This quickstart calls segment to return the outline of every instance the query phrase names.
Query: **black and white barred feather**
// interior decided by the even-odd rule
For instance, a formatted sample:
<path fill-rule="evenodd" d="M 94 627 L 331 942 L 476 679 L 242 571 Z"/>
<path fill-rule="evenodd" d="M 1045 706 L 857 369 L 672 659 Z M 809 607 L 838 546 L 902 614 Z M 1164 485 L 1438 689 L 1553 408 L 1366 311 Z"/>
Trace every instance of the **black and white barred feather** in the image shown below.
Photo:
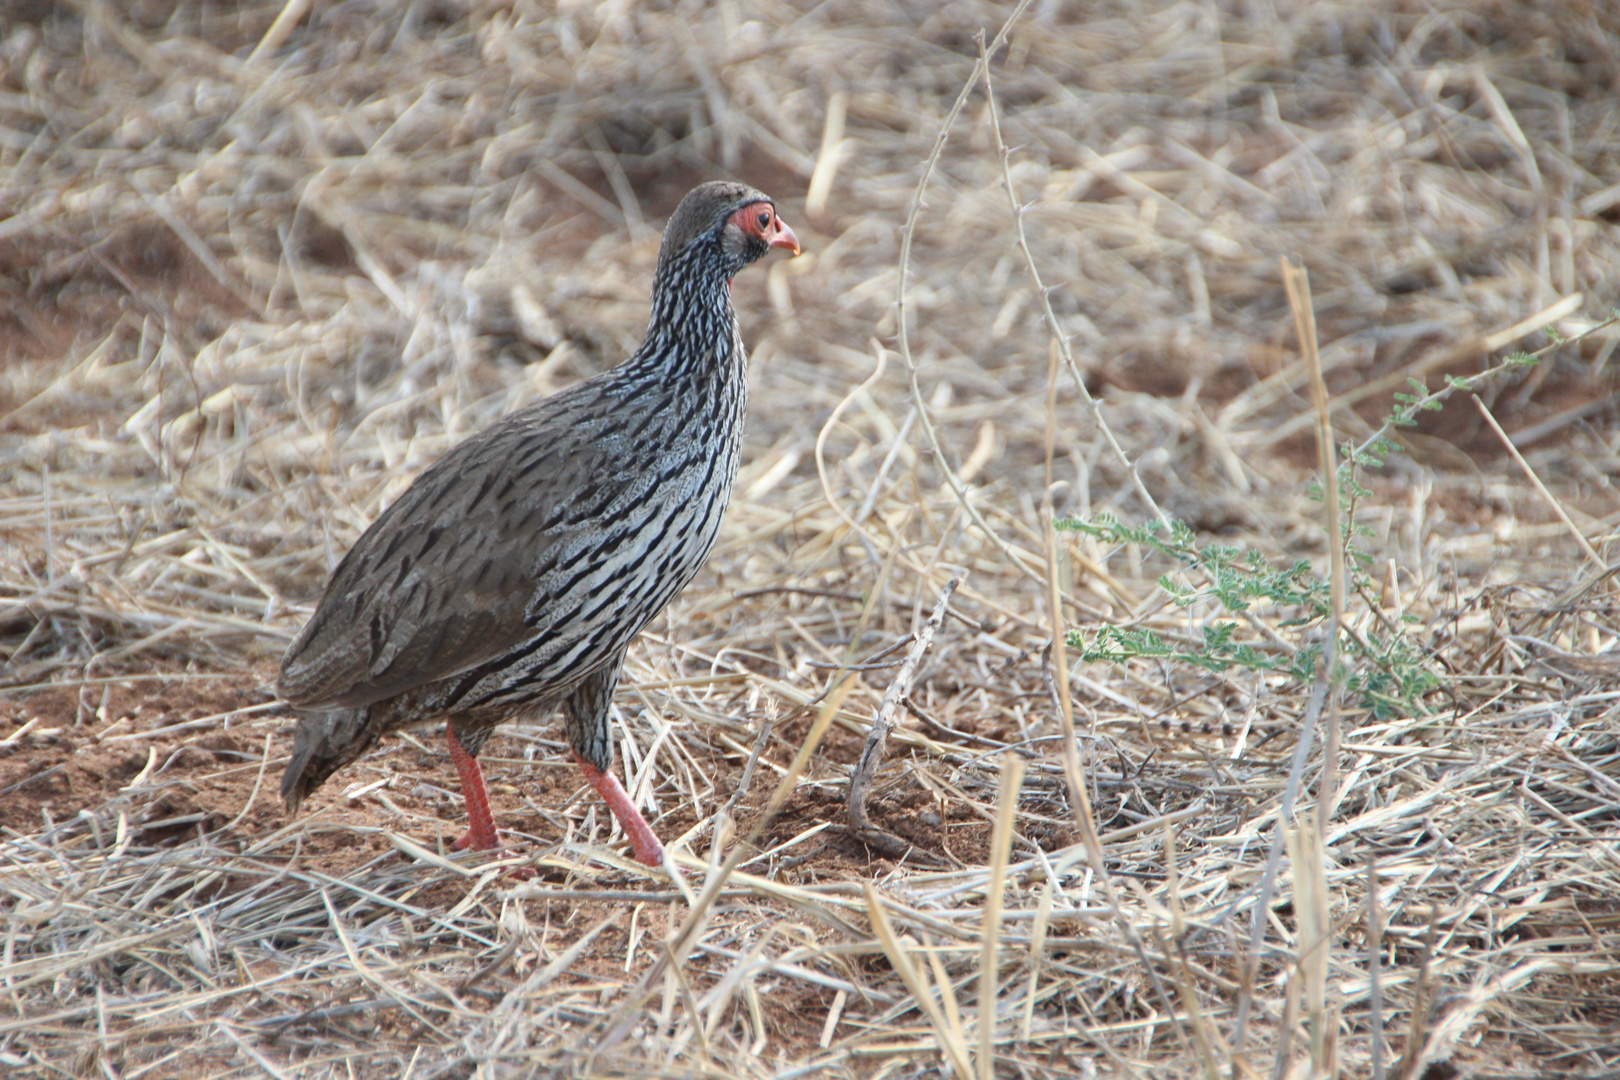
<path fill-rule="evenodd" d="M 731 301 L 730 278 L 767 252 L 768 240 L 736 225 L 739 211 L 770 200 L 742 184 L 705 184 L 684 199 L 663 235 L 646 340 L 625 363 L 505 418 L 446 453 L 368 528 L 336 568 L 315 613 L 283 659 L 277 690 L 303 713 L 282 792 L 292 807 L 337 769 L 358 757 L 388 730 L 448 716 L 472 755 L 499 721 L 563 705 L 568 714 L 568 738 L 580 756 L 605 772 L 612 762 L 607 710 L 628 643 L 695 575 L 713 547 L 738 466 L 747 400 L 746 359 Z"/>

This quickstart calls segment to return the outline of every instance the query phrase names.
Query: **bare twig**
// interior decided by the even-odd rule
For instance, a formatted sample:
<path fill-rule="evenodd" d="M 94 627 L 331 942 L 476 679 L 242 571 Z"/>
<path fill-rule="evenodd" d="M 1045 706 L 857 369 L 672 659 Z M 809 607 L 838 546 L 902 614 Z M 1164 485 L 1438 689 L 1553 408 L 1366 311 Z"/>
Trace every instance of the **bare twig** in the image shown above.
<path fill-rule="evenodd" d="M 943 622 L 952 596 L 962 580 L 959 574 L 945 585 L 928 620 L 919 628 L 899 670 L 886 691 L 866 737 L 861 755 L 851 775 L 847 807 L 849 826 L 862 836 L 874 830 L 867 811 L 867 801 L 876 772 L 882 761 L 898 704 L 909 694 L 917 667 Z"/>

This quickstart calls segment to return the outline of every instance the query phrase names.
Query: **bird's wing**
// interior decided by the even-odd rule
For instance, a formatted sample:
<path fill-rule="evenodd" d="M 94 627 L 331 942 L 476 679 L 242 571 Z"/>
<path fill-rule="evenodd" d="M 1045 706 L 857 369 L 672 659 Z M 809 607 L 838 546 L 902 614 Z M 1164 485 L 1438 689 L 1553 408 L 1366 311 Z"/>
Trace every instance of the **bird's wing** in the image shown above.
<path fill-rule="evenodd" d="M 627 457 L 611 411 L 588 395 L 565 392 L 511 416 L 453 449 L 426 471 L 358 540 L 334 573 L 316 611 L 284 658 L 277 690 L 293 705 L 361 707 L 492 662 L 543 632 L 548 597 L 537 594 L 538 569 L 556 561 L 558 549 L 577 544 L 602 493 L 635 481 L 624 475 Z"/>

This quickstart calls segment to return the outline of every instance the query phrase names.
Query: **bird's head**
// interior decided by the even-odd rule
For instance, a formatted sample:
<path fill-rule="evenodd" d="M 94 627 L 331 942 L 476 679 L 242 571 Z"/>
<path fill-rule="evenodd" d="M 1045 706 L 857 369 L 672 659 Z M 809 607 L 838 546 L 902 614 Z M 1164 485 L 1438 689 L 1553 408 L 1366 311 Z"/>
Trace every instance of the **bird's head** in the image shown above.
<path fill-rule="evenodd" d="M 698 186 L 685 196 L 669 220 L 663 236 L 659 259 L 660 278 L 677 263 L 687 264 L 684 270 L 711 273 L 727 282 L 741 270 L 764 256 L 772 248 L 785 248 L 798 255 L 801 248 L 794 233 L 778 216 L 771 198 L 743 184 L 715 180 Z"/>

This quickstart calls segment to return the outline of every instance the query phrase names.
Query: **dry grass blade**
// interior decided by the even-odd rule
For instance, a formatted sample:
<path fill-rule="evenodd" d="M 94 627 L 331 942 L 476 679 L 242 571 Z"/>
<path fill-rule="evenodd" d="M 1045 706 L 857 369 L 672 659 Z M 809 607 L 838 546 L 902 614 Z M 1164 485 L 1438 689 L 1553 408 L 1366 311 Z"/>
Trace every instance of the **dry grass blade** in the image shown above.
<path fill-rule="evenodd" d="M 999 951 L 1001 936 L 1004 891 L 1018 798 L 1025 771 L 1023 760 L 1015 755 L 1003 755 L 999 787 L 1000 794 L 991 840 L 991 858 L 984 912 L 978 993 L 978 1080 L 993 1080 L 995 1073 L 995 1050 L 997 1030 L 1000 974 Z"/>
<path fill-rule="evenodd" d="M 1327 1002 L 1329 973 L 1331 964 L 1330 918 L 1332 909 L 1325 868 L 1320 832 L 1314 822 L 1314 815 L 1305 815 L 1285 828 L 1298 921 L 1295 948 L 1298 954 L 1297 983 L 1292 984 L 1293 992 L 1301 997 L 1309 1027 L 1309 1051 L 1313 1076 L 1335 1076 L 1339 1070 L 1335 1049 L 1336 1018 L 1329 1013 Z M 1278 1072 L 1285 1071 L 1287 1060 L 1278 1060 Z"/>
<path fill-rule="evenodd" d="M 1367 935 L 1366 944 L 1370 1040 L 1370 1069 L 1374 1080 L 1386 1080 L 1386 1051 L 1383 1023 L 1382 921 L 1378 900 L 1379 883 L 1376 860 L 1369 859 L 1367 866 Z"/>
<path fill-rule="evenodd" d="M 927 1017 L 934 1030 L 941 1053 L 945 1056 L 959 1078 L 975 1076 L 959 1016 L 953 1019 L 947 1016 L 923 972 L 913 961 L 911 950 L 896 934 L 885 910 L 883 899 L 869 883 L 865 888 L 868 908 L 874 933 L 893 967 L 902 980 L 914 1003 Z M 941 985 L 941 991 L 948 995 L 948 987 Z"/>
<path fill-rule="evenodd" d="M 1511 439 L 1501 427 L 1488 407 L 1476 395 L 1471 398 L 1477 409 L 1530 482 L 1574 538 L 1589 562 L 1601 572 L 1609 570 L 1609 566 L 1595 550 L 1561 504 L 1547 489 Z"/>

